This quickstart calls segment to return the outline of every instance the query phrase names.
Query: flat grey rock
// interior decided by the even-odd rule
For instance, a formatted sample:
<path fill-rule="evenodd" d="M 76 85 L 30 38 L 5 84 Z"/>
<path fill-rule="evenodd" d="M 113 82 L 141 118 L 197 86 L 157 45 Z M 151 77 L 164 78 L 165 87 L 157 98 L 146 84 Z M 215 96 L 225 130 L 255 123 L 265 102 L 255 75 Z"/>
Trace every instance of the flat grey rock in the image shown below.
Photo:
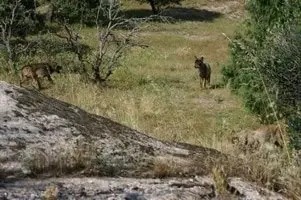
<path fill-rule="evenodd" d="M 48 198 L 52 196 L 58 199 L 93 199 L 136 200 L 173 200 L 180 199 L 184 200 L 199 199 L 223 199 L 216 193 L 213 180 L 208 177 L 200 177 L 196 178 L 178 178 L 156 179 L 115 178 L 54 178 L 43 180 L 32 179 L 17 181 L 4 182 L 0 183 L 0 198 L 15 199 L 39 199 Z M 234 178 L 230 180 L 231 187 L 236 190 L 236 193 L 232 195 L 231 199 L 250 200 L 261 200 L 265 199 L 274 200 L 284 200 L 285 198 L 277 194 L 249 183 L 243 181 L 238 178 Z"/>

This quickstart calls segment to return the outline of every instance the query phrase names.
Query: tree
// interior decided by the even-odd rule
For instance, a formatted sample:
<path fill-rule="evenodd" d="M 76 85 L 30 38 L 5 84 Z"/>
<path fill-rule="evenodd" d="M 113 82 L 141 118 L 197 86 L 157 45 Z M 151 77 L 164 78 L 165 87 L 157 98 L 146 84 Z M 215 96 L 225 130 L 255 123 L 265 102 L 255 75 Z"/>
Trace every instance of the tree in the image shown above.
<path fill-rule="evenodd" d="M 120 11 L 121 4 L 120 0 L 100 0 L 100 4 L 98 6 L 96 24 L 98 32 L 98 47 L 95 54 L 92 64 L 93 76 L 94 81 L 98 83 L 104 82 L 112 75 L 116 68 L 120 66 L 119 60 L 125 55 L 129 48 L 136 45 L 133 39 L 135 35 L 140 29 L 140 24 L 152 18 L 141 18 L 137 19 L 135 18 L 127 19 L 121 16 L 121 9 Z"/>
<path fill-rule="evenodd" d="M 162 7 L 165 6 L 172 4 L 181 4 L 179 3 L 183 0 L 137 0 L 142 3 L 148 2 L 150 5 L 154 14 L 158 14 Z"/>
<path fill-rule="evenodd" d="M 59 21 L 63 21 L 67 19 L 69 23 L 74 23 L 78 22 L 89 25 L 93 24 L 95 20 L 95 16 L 97 15 L 97 9 L 99 4 L 99 0 L 87 0 L 83 1 L 79 0 L 52 0 L 52 3 L 54 7 L 54 18 L 61 20 Z"/>
<path fill-rule="evenodd" d="M 246 107 L 253 112 L 259 115 L 263 123 L 270 123 L 282 119 L 296 123 L 296 119 L 300 119 L 301 99 L 300 91 L 301 87 L 301 33 L 300 29 L 301 11 L 301 2 L 297 0 L 292 0 L 288 1 L 282 0 L 269 0 L 267 1 L 253 0 L 247 2 L 247 8 L 250 14 L 248 19 L 244 23 L 240 32 L 237 32 L 234 38 L 230 40 L 231 60 L 229 64 L 223 68 L 222 72 L 225 81 L 230 82 L 230 86 L 235 92 L 243 97 Z M 301 126 L 291 126 L 295 128 Z"/>
<path fill-rule="evenodd" d="M 35 1 L 33 0 L 24 1 L 18 0 L 3 0 L 0 4 L 0 34 L 1 32 L 0 40 L 5 46 L 8 58 L 11 68 L 18 54 L 26 50 L 30 43 L 25 42 L 25 37 L 34 30 L 38 26 L 38 21 L 34 11 L 35 7 Z"/>
<path fill-rule="evenodd" d="M 64 40 L 68 43 L 67 44 L 63 46 L 69 46 L 68 50 L 76 55 L 79 62 L 80 62 L 80 69 L 75 71 L 79 71 L 81 74 L 86 75 L 87 71 L 85 64 L 85 56 L 90 52 L 90 48 L 80 42 L 81 36 L 70 27 L 67 22 L 63 22 L 65 23 L 61 23 L 61 25 L 63 28 L 64 32 L 62 33 L 55 33 L 56 36 L 62 39 L 66 39 Z"/>

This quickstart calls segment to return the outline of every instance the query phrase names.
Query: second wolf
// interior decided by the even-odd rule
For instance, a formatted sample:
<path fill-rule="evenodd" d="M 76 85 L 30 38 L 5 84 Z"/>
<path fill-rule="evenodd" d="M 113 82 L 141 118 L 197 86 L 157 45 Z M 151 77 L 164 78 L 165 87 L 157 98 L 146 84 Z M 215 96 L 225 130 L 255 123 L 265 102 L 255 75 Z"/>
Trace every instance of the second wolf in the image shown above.
<path fill-rule="evenodd" d="M 51 74 L 55 72 L 60 73 L 60 70 L 63 68 L 55 63 L 32 63 L 34 64 L 29 64 L 22 67 L 21 70 L 21 74 L 20 87 L 26 81 L 30 80 L 30 78 L 32 82 L 35 81 L 37 82 L 38 88 L 39 90 L 42 89 L 40 80 L 39 79 L 46 77 L 52 84 L 53 82 L 53 81 L 51 77 Z"/>

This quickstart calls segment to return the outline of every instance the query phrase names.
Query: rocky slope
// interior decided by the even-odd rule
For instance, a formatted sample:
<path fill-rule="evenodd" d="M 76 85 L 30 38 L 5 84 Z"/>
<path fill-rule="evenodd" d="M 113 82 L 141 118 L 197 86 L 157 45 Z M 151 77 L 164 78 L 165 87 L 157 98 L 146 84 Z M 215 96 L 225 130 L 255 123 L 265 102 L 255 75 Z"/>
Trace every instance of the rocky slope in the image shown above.
<path fill-rule="evenodd" d="M 173 171 L 185 174 L 207 174 L 212 167 L 216 159 L 220 159 L 224 156 L 216 150 L 184 144 L 169 143 L 157 140 L 144 134 L 100 116 L 90 114 L 74 106 L 45 96 L 38 92 L 23 89 L 1 82 L 0 85 L 0 160 L 0 170 L 4 177 L 10 176 L 17 177 L 29 175 L 60 173 L 73 173 L 79 171 L 87 173 L 106 175 L 115 175 L 142 177 L 151 176 L 155 165 L 171 165 L 179 169 Z"/>
<path fill-rule="evenodd" d="M 23 89 L 0 81 L 0 199 L 40 199 L 51 195 L 58 199 L 139 199 L 219 199 L 217 193 L 216 186 L 211 178 L 201 177 L 211 173 L 213 167 L 218 166 L 218 162 L 227 157 L 215 150 L 186 144 L 173 143 L 160 141 L 106 118 L 90 114 L 72 105 L 47 97 L 36 91 Z M 261 199 L 269 197 L 269 199 L 285 199 L 283 197 L 238 179 L 228 179 L 227 185 L 228 190 L 235 194 L 238 199 Z M 108 178 L 85 178 L 89 175 L 101 177 L 105 176 Z M 152 179 L 150 178 L 179 177 L 164 179 Z"/>

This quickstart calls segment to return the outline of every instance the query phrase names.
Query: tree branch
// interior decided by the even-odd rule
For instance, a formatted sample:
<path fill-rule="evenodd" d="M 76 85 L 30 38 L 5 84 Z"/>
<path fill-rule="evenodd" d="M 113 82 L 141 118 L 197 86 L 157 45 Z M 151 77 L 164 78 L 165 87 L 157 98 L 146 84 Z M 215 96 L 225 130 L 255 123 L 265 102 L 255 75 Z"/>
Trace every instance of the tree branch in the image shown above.
<path fill-rule="evenodd" d="M 154 19 L 154 16 L 143 18 L 134 18 L 128 19 L 121 16 L 120 6 L 121 4 L 119 0 L 112 0 L 105 4 L 103 0 L 99 0 L 99 4 L 97 12 L 96 21 L 99 42 L 93 65 L 94 80 L 97 82 L 102 82 L 107 80 L 113 73 L 115 69 L 119 66 L 119 62 L 122 57 L 127 53 L 126 49 L 139 44 L 132 41 L 135 35 L 140 29 L 141 24 L 150 20 Z M 102 13 L 106 20 L 101 21 L 100 16 Z M 119 29 L 123 29 L 122 31 Z"/>

